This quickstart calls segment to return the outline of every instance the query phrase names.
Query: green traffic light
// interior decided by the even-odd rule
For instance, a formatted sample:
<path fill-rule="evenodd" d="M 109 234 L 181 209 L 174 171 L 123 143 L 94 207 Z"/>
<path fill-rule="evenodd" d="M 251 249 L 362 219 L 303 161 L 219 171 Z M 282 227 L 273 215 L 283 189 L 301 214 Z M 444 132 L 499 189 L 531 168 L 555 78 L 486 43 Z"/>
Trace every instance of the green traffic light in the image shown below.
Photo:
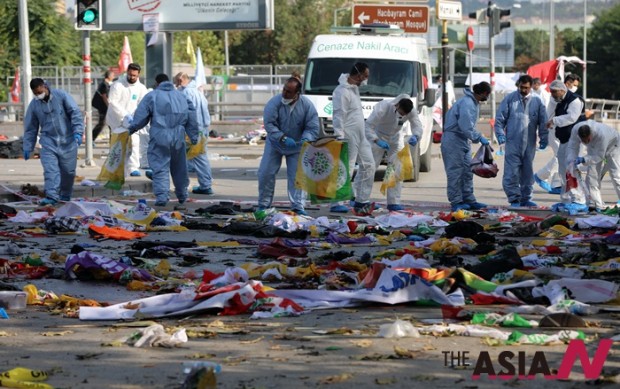
<path fill-rule="evenodd" d="M 91 9 L 88 9 L 84 11 L 82 15 L 82 21 L 85 23 L 89 24 L 93 22 L 95 20 L 96 16 L 96 11 L 95 11 Z"/>

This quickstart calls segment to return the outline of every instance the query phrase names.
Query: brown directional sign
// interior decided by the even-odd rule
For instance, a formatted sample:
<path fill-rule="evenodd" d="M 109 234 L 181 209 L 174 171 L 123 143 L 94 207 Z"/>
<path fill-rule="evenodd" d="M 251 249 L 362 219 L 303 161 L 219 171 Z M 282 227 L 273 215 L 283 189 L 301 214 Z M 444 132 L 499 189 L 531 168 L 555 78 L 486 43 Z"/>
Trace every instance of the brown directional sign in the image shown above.
<path fill-rule="evenodd" d="M 353 5 L 353 10 L 352 14 L 353 20 L 353 24 L 360 24 L 381 23 L 394 25 L 398 26 L 407 33 L 427 33 L 429 25 L 429 10 L 428 6 L 390 5 L 372 5 Z"/>

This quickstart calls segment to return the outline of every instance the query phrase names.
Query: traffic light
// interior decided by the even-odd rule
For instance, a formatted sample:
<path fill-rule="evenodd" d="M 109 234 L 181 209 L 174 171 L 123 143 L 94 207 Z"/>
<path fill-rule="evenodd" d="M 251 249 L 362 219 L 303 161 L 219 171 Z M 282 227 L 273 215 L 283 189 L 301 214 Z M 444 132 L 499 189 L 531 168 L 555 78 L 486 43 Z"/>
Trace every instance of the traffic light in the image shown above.
<path fill-rule="evenodd" d="M 492 20 L 491 24 L 492 28 L 492 35 L 494 36 L 500 34 L 502 29 L 511 28 L 511 21 L 501 21 L 502 17 L 510 15 L 511 11 L 510 9 L 492 8 Z"/>
<path fill-rule="evenodd" d="M 485 24 L 487 15 L 486 16 L 487 10 L 485 9 L 479 9 L 478 11 L 472 12 L 468 14 L 470 19 L 476 19 L 477 22 L 481 24 Z"/>
<path fill-rule="evenodd" d="M 75 10 L 75 30 L 101 30 L 101 0 L 77 0 Z"/>

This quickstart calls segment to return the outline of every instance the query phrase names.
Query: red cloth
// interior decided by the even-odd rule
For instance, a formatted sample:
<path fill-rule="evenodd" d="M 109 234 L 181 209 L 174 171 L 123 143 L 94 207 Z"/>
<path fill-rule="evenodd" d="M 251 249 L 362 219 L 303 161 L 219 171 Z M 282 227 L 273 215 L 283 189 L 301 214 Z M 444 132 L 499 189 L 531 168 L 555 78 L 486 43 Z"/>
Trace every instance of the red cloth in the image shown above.
<path fill-rule="evenodd" d="M 528 67 L 527 74 L 534 78 L 540 78 L 542 84 L 546 84 L 547 91 L 549 91 L 549 87 L 552 81 L 553 81 L 557 78 L 558 70 L 558 60 L 554 59 L 549 61 L 544 62 Z"/>
<path fill-rule="evenodd" d="M 20 79 L 19 68 L 16 68 L 14 79 L 10 90 L 11 101 L 14 103 L 19 103 L 20 101 Z"/>

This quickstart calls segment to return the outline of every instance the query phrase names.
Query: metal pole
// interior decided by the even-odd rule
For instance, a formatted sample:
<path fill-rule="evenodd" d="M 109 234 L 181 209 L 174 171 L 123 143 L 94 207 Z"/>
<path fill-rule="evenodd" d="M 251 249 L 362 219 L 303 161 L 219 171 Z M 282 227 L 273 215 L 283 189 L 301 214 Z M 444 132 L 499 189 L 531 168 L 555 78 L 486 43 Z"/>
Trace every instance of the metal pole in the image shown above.
<path fill-rule="evenodd" d="M 473 50 L 469 50 L 469 60 L 470 58 L 469 65 L 469 73 L 470 89 L 473 85 L 472 86 L 473 74 Z"/>
<path fill-rule="evenodd" d="M 551 60 L 555 59 L 555 36 L 554 15 L 554 0 L 550 0 L 550 30 L 549 34 L 550 38 L 549 45 L 549 60 Z"/>
<path fill-rule="evenodd" d="M 226 75 L 229 76 L 230 76 L 230 71 L 229 52 L 229 48 L 228 31 L 226 30 L 224 31 L 225 47 L 225 57 Z"/>
<path fill-rule="evenodd" d="M 492 30 L 491 25 L 489 25 L 489 34 L 490 56 L 490 74 L 491 96 L 491 119 L 494 119 L 496 114 L 496 110 L 495 81 L 494 82 L 495 75 L 495 57 L 494 38 Z"/>
<path fill-rule="evenodd" d="M 448 94 L 446 88 L 446 84 L 448 73 L 448 46 L 449 42 L 448 35 L 447 20 L 442 20 L 442 35 L 441 39 L 442 47 L 442 131 L 445 131 L 446 117 L 448 109 Z"/>
<path fill-rule="evenodd" d="M 23 114 L 25 115 L 28 106 L 32 98 L 32 93 L 29 87 L 29 83 L 32 77 L 31 59 L 29 37 L 28 11 L 27 0 L 19 0 L 18 8 L 19 8 L 20 47 L 21 65 L 21 85 L 23 100 Z"/>
<path fill-rule="evenodd" d="M 583 69 L 583 99 L 586 100 L 587 96 L 587 2 L 588 1 L 584 0 L 584 10 L 583 43 L 583 58 L 584 62 Z"/>
<path fill-rule="evenodd" d="M 84 104 L 85 110 L 84 114 L 86 121 L 86 130 L 85 147 L 86 153 L 85 162 L 85 166 L 96 166 L 96 165 L 93 159 L 92 130 L 92 108 L 91 103 L 92 95 L 91 82 L 92 84 L 91 73 L 90 35 L 90 31 L 82 31 L 83 47 L 83 76 L 84 98 Z"/>

